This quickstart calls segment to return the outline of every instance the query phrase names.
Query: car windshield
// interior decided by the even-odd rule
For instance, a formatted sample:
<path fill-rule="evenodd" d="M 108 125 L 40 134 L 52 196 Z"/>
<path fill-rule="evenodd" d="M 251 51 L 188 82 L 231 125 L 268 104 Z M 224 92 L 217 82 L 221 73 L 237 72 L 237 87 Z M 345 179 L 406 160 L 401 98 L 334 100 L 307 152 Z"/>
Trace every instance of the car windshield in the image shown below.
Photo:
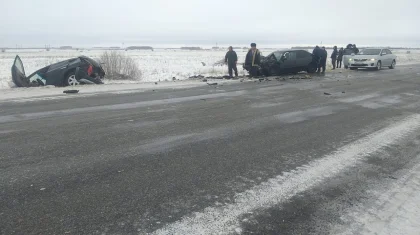
<path fill-rule="evenodd" d="M 28 78 L 31 83 L 35 81 L 41 80 L 45 85 L 46 81 L 40 74 L 36 73 L 33 74 L 28 77 Z"/>
<path fill-rule="evenodd" d="M 279 62 L 282 56 L 283 52 L 279 51 L 275 51 L 277 52 L 273 52 L 274 55 Z"/>
<path fill-rule="evenodd" d="M 361 51 L 357 54 L 362 55 L 379 55 L 381 51 L 381 49 L 365 49 Z"/>

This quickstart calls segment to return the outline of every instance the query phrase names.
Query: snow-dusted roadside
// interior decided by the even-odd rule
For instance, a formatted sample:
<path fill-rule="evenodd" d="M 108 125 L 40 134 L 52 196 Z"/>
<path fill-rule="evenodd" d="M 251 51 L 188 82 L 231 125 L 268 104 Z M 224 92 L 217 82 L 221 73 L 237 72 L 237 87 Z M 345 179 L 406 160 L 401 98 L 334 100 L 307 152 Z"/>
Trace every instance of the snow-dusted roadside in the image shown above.
<path fill-rule="evenodd" d="M 190 77 L 195 75 L 212 76 L 220 76 L 227 75 L 227 66 L 213 65 L 217 62 L 223 60 L 226 52 L 222 50 L 212 51 L 191 51 L 158 49 L 154 51 L 120 51 L 135 60 L 142 72 L 142 76 L 136 80 L 132 81 L 115 81 L 119 83 L 131 83 L 165 81 L 172 81 L 173 77 L 180 80 L 186 80 Z M 11 69 L 14 59 L 17 54 L 21 57 L 24 65 L 26 74 L 28 75 L 40 68 L 59 61 L 83 55 L 98 59 L 104 51 L 98 50 L 53 50 L 49 51 L 41 50 L 9 50 L 0 54 L 0 89 L 8 89 L 14 86 L 11 79 Z M 420 51 L 416 50 L 407 55 L 406 50 L 397 50 L 393 51 L 397 56 L 397 66 L 401 64 L 407 64 L 420 63 Z M 238 56 L 238 62 L 243 63 L 247 51 L 242 49 L 236 50 Z M 263 55 L 267 55 L 276 49 L 261 49 Z M 242 65 L 238 65 L 239 74 L 244 75 L 246 71 L 242 69 Z M 327 69 L 332 69 L 331 59 L 327 59 Z M 332 51 L 328 51 L 329 55 Z"/>
<path fill-rule="evenodd" d="M 393 235 L 416 235 L 420 234 L 420 162 L 411 168 L 408 172 L 403 175 L 397 180 L 385 188 L 374 189 L 370 193 L 373 198 L 377 198 L 377 201 L 372 205 L 361 204 L 351 208 L 341 219 L 346 223 L 352 226 L 344 225 L 337 226 L 330 230 L 331 234 L 341 234 L 345 235 L 356 234 L 370 234 Z M 420 156 L 417 156 L 417 160 L 420 160 Z"/>
<path fill-rule="evenodd" d="M 65 99 L 75 97 L 84 97 L 106 93 L 111 94 L 131 93 L 151 90 L 168 89 L 178 89 L 208 85 L 206 83 L 199 81 L 178 81 L 176 82 L 160 82 L 156 84 L 154 83 L 131 83 L 115 84 L 93 85 L 89 85 L 73 87 L 57 87 L 51 86 L 39 87 L 23 88 L 5 89 L 0 92 L 0 102 L 4 101 L 23 102 L 43 100 Z M 64 94 L 63 91 L 74 89 L 79 90 L 79 94 Z"/>

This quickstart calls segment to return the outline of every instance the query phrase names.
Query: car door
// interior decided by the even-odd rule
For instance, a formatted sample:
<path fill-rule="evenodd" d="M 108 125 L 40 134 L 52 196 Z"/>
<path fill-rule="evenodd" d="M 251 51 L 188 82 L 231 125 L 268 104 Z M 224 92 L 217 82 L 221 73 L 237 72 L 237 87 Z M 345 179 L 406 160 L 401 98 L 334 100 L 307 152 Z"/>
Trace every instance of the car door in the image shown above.
<path fill-rule="evenodd" d="M 386 49 L 383 49 L 381 53 L 381 56 L 382 66 L 390 66 L 391 63 L 390 62 L 389 56 Z"/>
<path fill-rule="evenodd" d="M 11 69 L 12 75 L 12 79 L 16 86 L 21 87 L 28 87 L 29 85 L 29 81 L 26 76 L 23 64 L 19 56 L 17 55 L 15 58 L 13 65 Z"/>
<path fill-rule="evenodd" d="M 385 50 L 387 51 L 387 55 L 389 62 L 389 66 L 391 66 L 394 59 L 394 55 L 392 53 L 389 49 Z"/>
<path fill-rule="evenodd" d="M 70 60 L 66 60 L 64 61 L 63 61 L 50 65 L 47 72 L 46 73 L 46 85 L 62 85 L 63 83 L 65 74 L 70 71 L 67 70 L 69 63 Z"/>
<path fill-rule="evenodd" d="M 296 67 L 300 70 L 306 70 L 308 66 L 312 61 L 313 59 L 312 54 L 311 54 L 308 52 L 301 50 L 303 51 L 296 51 Z"/>
<path fill-rule="evenodd" d="M 284 52 L 283 56 L 281 58 L 281 64 L 280 68 L 285 72 L 289 72 L 295 68 L 296 66 L 296 52 L 294 51 L 287 51 L 289 52 Z"/>

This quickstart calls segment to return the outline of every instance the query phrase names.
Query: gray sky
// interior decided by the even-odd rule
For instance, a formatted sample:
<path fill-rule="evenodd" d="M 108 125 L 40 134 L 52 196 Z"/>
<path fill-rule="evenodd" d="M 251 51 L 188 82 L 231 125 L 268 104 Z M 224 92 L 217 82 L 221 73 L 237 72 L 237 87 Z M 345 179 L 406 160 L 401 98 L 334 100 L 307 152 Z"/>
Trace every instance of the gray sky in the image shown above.
<path fill-rule="evenodd" d="M 355 43 L 361 45 L 420 45 L 420 32 L 417 25 L 420 21 L 420 0 L 354 0 L 350 1 L 338 0 L 256 0 L 252 1 L 246 0 L 122 0 L 0 0 L 1 9 L 0 18 L 0 46 L 14 46 L 18 44 L 29 46 L 50 44 L 54 46 L 65 45 L 99 45 L 103 44 L 121 46 L 122 41 L 128 44 L 216 44 L 246 44 L 253 42 L 271 44 L 318 44 L 322 41 L 326 44 L 338 44 Z"/>

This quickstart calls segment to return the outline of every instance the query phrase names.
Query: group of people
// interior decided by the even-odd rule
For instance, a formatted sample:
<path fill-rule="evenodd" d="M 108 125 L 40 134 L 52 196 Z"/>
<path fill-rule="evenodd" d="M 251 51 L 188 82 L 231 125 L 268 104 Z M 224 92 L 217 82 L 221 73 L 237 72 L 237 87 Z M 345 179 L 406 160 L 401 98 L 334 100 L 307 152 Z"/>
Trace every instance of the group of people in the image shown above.
<path fill-rule="evenodd" d="M 245 61 L 244 66 L 249 72 L 251 76 L 259 76 L 259 65 L 261 61 L 261 55 L 260 51 L 256 47 L 256 43 L 251 43 L 251 48 L 247 53 Z M 345 50 L 351 50 L 353 54 L 354 52 L 356 55 L 359 51 L 355 44 L 348 44 L 345 49 L 342 47 L 338 50 L 337 46 L 334 46 L 333 51 L 330 57 L 332 61 L 333 69 L 340 68 L 342 67 L 342 62 Z M 317 65 L 317 72 L 320 73 L 320 72 L 324 73 L 326 69 L 326 65 L 328 54 L 325 47 L 316 46 L 313 51 L 314 59 Z M 228 66 L 229 75 L 232 79 L 234 70 L 236 78 L 238 75 L 237 65 L 238 57 L 232 46 L 230 46 L 229 50 L 226 54 L 225 58 L 225 62 Z"/>
<path fill-rule="evenodd" d="M 325 47 L 320 48 L 317 44 L 312 53 L 314 56 L 315 61 L 317 65 L 317 70 L 318 74 L 322 69 L 322 72 L 325 72 L 327 59 L 328 54 Z"/>
<path fill-rule="evenodd" d="M 245 69 L 246 67 L 250 74 L 250 76 L 258 76 L 259 74 L 259 65 L 261 61 L 261 55 L 260 51 L 255 47 L 257 47 L 256 43 L 251 43 L 251 48 L 248 52 L 245 60 L 244 67 Z M 233 70 L 235 73 L 236 78 L 238 75 L 237 64 L 238 58 L 236 52 L 234 51 L 232 45 L 231 47 L 230 45 L 229 50 L 226 54 L 225 58 L 225 62 L 228 66 L 228 69 L 230 78 L 234 77 L 233 76 Z"/>
<path fill-rule="evenodd" d="M 348 44 L 345 49 L 342 47 L 338 50 L 337 46 L 333 46 L 333 52 L 331 55 L 331 60 L 333 67 L 333 71 L 337 68 L 341 68 L 342 66 L 342 62 L 345 51 L 346 50 L 352 51 L 350 52 L 355 54 L 359 53 L 359 50 L 355 44 Z M 317 64 L 318 65 L 317 72 L 321 72 L 321 68 L 323 73 L 325 71 L 327 58 L 328 54 L 324 46 L 321 48 L 317 45 L 313 51 L 313 55 L 315 56 Z"/>

